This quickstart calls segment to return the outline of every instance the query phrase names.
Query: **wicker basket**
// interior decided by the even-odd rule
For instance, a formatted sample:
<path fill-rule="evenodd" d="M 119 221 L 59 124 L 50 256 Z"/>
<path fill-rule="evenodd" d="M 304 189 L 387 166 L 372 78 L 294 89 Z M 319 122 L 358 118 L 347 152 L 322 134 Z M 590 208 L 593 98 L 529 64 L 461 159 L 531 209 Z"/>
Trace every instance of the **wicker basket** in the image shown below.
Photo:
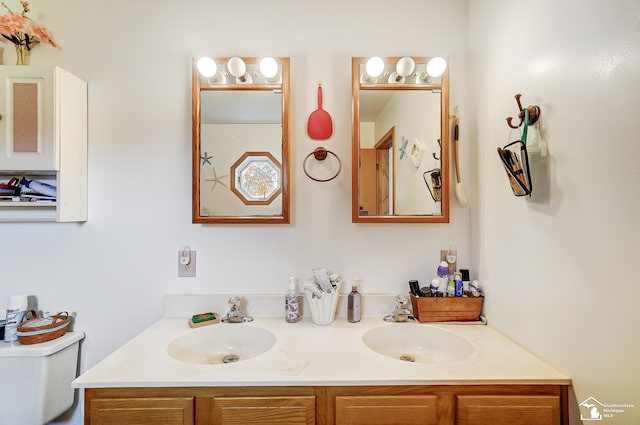
<path fill-rule="evenodd" d="M 39 318 L 35 312 L 31 311 L 34 318 L 23 322 L 17 328 L 18 341 L 22 344 L 35 344 L 50 341 L 58 338 L 64 335 L 67 331 L 70 321 L 69 316 L 67 312 L 61 312 L 48 318 Z"/>

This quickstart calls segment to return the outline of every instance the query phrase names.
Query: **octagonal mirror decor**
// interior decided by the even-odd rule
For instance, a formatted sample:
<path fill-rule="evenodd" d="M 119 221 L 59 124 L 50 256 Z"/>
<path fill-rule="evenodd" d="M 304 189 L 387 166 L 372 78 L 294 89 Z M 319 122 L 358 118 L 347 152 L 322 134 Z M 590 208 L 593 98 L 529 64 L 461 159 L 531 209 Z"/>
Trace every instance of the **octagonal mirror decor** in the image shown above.
<path fill-rule="evenodd" d="M 245 152 L 231 167 L 231 180 L 232 184 L 231 189 L 241 201 L 248 205 L 270 205 L 281 192 L 281 164 L 268 152 Z"/>

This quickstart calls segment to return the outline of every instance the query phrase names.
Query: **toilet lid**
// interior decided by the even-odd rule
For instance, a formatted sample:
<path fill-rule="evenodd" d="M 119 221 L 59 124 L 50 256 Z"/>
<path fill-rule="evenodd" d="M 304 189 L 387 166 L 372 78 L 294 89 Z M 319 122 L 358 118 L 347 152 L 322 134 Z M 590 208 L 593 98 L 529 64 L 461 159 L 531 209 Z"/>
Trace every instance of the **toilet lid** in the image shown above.
<path fill-rule="evenodd" d="M 25 345 L 17 343 L 18 344 L 12 344 L 0 342 L 0 359 L 10 357 L 44 357 L 55 353 L 83 339 L 85 335 L 84 332 L 78 331 L 67 332 L 62 336 L 54 340 L 35 344 Z"/>

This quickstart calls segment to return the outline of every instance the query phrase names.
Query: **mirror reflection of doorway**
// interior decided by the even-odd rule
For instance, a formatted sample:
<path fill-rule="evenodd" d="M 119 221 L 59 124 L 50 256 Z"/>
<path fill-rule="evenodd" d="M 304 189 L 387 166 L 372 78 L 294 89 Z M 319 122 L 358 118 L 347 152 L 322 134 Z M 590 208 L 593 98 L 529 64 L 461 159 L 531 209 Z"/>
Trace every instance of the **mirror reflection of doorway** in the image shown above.
<path fill-rule="evenodd" d="M 361 149 L 360 153 L 361 157 L 360 166 L 361 167 L 362 185 L 360 192 L 361 213 L 372 215 L 393 215 L 395 211 L 394 192 L 395 184 L 394 161 L 395 133 L 395 128 L 393 127 L 375 144 L 374 148 L 366 149 Z"/>

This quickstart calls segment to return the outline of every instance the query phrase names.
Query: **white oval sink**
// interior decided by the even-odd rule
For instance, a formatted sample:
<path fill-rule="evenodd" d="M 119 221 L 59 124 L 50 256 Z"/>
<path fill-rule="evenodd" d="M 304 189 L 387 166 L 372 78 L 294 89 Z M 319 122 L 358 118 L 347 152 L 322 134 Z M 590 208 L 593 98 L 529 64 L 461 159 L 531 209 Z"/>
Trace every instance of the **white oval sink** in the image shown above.
<path fill-rule="evenodd" d="M 408 362 L 429 363 L 437 363 L 458 361 L 469 357 L 474 351 L 473 345 L 463 337 L 448 330 L 428 325 L 405 323 L 398 323 L 378 327 L 367 331 L 363 336 L 363 342 L 371 350 L 388 357 Z"/>
<path fill-rule="evenodd" d="M 276 339 L 273 333 L 263 328 L 252 326 L 245 326 L 241 324 L 217 324 L 189 331 L 170 342 L 167 348 L 168 354 L 179 361 L 196 364 L 215 364 L 234 363 L 252 358 L 268 351 L 275 345 Z"/>

